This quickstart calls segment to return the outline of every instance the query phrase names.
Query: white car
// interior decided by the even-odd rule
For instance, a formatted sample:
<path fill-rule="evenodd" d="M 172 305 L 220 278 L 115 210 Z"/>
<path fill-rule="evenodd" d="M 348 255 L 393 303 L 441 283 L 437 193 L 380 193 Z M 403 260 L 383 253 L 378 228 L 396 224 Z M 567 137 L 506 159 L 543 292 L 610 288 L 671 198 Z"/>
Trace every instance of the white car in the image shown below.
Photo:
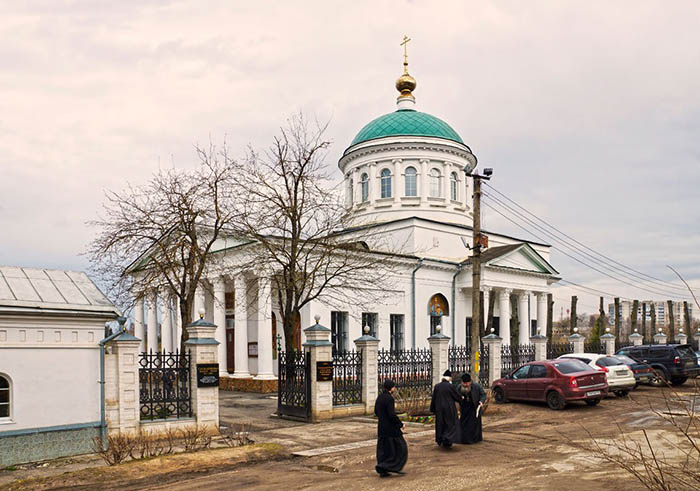
<path fill-rule="evenodd" d="M 613 356 L 593 353 L 574 353 L 560 356 L 559 358 L 568 358 L 580 360 L 597 370 L 605 372 L 610 392 L 614 392 L 617 396 L 622 397 L 626 396 L 636 385 L 635 377 L 631 369 L 620 360 Z"/>

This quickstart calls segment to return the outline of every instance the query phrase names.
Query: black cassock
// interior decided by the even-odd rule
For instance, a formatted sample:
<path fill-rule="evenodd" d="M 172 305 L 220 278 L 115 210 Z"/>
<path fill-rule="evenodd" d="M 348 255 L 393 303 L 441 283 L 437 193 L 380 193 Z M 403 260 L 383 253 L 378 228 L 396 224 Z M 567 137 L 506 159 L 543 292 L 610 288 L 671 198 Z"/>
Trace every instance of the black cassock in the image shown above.
<path fill-rule="evenodd" d="M 402 470 L 407 460 L 407 445 L 403 437 L 401 429 L 403 424 L 397 416 L 395 412 L 395 404 L 393 396 L 387 392 L 383 392 L 376 400 L 374 412 L 378 419 L 377 463 L 376 470 L 380 474 L 386 472 L 398 472 Z"/>
<path fill-rule="evenodd" d="M 430 412 L 435 413 L 435 439 L 438 445 L 449 446 L 458 441 L 457 415 L 456 402 L 460 401 L 461 397 L 450 382 L 444 380 L 436 385 L 433 392 L 430 408 Z"/>
<path fill-rule="evenodd" d="M 460 402 L 459 437 L 459 443 L 468 444 L 476 443 L 482 441 L 482 426 L 481 411 L 477 418 L 476 411 L 480 402 L 485 402 L 486 395 L 482 387 L 478 384 L 473 382 L 470 389 L 466 390 L 460 385 L 459 391 L 464 397 Z"/>

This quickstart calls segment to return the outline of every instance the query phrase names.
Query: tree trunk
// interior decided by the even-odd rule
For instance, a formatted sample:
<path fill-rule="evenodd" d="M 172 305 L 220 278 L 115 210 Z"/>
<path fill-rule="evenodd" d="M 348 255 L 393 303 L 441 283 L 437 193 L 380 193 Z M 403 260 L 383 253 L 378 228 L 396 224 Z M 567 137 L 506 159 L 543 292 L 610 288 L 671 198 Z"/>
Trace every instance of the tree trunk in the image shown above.
<path fill-rule="evenodd" d="M 574 334 L 574 331 L 577 326 L 577 296 L 571 296 L 571 304 L 570 327 L 570 335 Z"/>
<path fill-rule="evenodd" d="M 639 303 L 638 299 L 633 301 L 631 316 L 631 333 L 633 333 L 637 332 L 637 316 L 638 318 L 637 312 L 639 307 Z"/>
<path fill-rule="evenodd" d="M 656 313 L 655 304 L 652 302 L 650 305 L 651 323 L 650 321 L 651 332 L 650 339 L 652 343 L 653 341 L 653 337 L 656 333 Z"/>
<path fill-rule="evenodd" d="M 553 298 L 553 294 L 549 293 L 547 296 L 547 333 L 548 343 L 551 344 L 553 336 L 553 309 L 554 303 Z"/>
<path fill-rule="evenodd" d="M 615 331 L 614 335 L 619 338 L 621 331 L 620 326 L 620 301 L 619 297 L 614 297 L 614 314 L 615 318 L 614 321 Z"/>
<path fill-rule="evenodd" d="M 675 318 L 673 310 L 673 301 L 668 299 L 667 304 L 667 315 L 668 321 L 667 323 L 669 327 L 669 343 L 671 344 L 675 343 Z"/>
<path fill-rule="evenodd" d="M 646 326 L 646 315 L 647 311 L 646 306 L 647 308 L 646 302 L 642 302 L 642 323 L 641 327 L 644 343 L 645 343 L 649 342 L 650 336 L 649 338 L 648 332 Z"/>

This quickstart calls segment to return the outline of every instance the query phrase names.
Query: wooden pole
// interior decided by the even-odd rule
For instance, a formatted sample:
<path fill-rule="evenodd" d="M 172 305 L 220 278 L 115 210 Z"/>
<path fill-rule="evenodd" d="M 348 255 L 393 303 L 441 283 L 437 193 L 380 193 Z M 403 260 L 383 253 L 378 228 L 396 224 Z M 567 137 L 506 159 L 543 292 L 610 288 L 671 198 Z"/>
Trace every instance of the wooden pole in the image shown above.
<path fill-rule="evenodd" d="M 480 213 L 481 183 L 480 175 L 473 175 L 473 217 L 472 264 L 472 322 L 473 330 L 477 330 L 481 325 L 481 288 L 480 284 L 481 270 L 481 236 Z M 481 342 L 471 342 L 470 359 L 472 363 L 472 369 L 471 373 L 476 374 L 477 359 L 476 354 Z"/>
<path fill-rule="evenodd" d="M 574 330 L 577 326 L 577 296 L 571 296 L 571 303 L 570 326 L 570 334 L 574 334 Z"/>
<path fill-rule="evenodd" d="M 552 344 L 553 330 L 553 306 L 554 308 L 553 294 L 549 293 L 547 296 L 547 331 L 548 343 Z"/>

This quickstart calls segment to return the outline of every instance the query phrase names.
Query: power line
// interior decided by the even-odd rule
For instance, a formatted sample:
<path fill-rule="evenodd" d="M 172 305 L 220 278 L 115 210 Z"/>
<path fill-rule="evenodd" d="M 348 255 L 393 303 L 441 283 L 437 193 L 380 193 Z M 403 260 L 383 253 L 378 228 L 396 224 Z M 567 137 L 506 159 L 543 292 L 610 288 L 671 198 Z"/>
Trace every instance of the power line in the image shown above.
<path fill-rule="evenodd" d="M 682 289 L 682 287 L 678 285 L 665 280 L 660 279 L 637 270 L 611 258 L 582 243 L 534 214 L 489 184 L 484 184 L 505 199 L 525 212 L 546 225 L 560 234 L 575 242 L 577 244 L 606 259 L 607 260 L 646 278 L 654 282 L 667 285 L 677 289 Z"/>
<path fill-rule="evenodd" d="M 489 194 L 484 192 L 484 196 L 497 203 L 502 207 L 506 209 L 515 216 L 545 234 L 553 240 L 563 245 L 574 252 L 586 257 L 600 265 L 600 266 L 609 270 L 612 267 L 607 263 L 581 250 L 578 246 L 573 246 L 565 240 L 558 237 L 551 232 L 521 214 L 516 210 L 504 203 L 500 200 Z M 667 286 L 663 291 L 659 286 L 649 285 L 649 287 L 654 289 L 653 294 L 676 297 L 681 296 L 681 293 L 669 290 Z M 642 280 L 649 284 L 649 281 L 636 275 L 631 274 L 617 267 L 612 266 L 616 274 L 623 274 L 625 278 L 636 282 Z M 683 289 L 684 293 L 687 290 Z"/>
<path fill-rule="evenodd" d="M 552 245 L 552 248 L 558 251 L 573 260 L 589 268 L 614 280 L 637 289 L 645 291 L 656 295 L 660 295 L 658 291 L 651 290 L 628 282 L 624 280 L 611 275 L 611 274 L 595 267 L 570 254 L 559 247 Z M 540 237 L 518 223 L 484 200 L 482 203 L 509 221 L 541 241 L 547 241 L 547 239 Z"/>

